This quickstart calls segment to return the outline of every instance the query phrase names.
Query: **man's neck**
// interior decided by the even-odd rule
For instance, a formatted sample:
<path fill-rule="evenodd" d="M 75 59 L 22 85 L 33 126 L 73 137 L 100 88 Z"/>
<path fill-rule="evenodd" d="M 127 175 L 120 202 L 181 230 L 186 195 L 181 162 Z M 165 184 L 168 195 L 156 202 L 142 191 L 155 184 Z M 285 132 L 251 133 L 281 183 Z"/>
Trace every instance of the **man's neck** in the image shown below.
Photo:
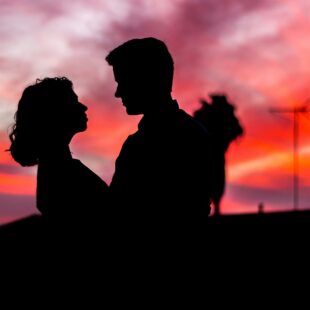
<path fill-rule="evenodd" d="M 151 115 L 155 115 L 163 112 L 170 108 L 174 101 L 170 93 L 168 95 L 155 98 L 152 98 L 151 102 L 149 102 L 149 108 L 145 111 L 144 115 L 146 116 Z"/>

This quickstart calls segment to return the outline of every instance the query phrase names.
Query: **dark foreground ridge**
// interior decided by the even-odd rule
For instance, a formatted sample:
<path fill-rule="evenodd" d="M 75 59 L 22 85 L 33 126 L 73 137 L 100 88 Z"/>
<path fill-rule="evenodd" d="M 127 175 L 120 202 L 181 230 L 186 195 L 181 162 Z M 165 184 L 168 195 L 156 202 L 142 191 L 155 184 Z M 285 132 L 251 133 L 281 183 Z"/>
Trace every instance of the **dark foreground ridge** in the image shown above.
<path fill-rule="evenodd" d="M 298 211 L 294 212 L 283 212 L 211 216 L 206 223 L 203 237 L 193 234 L 187 239 L 181 233 L 170 236 L 163 234 L 157 240 L 147 237 L 137 241 L 127 237 L 126 233 L 117 238 L 113 238 L 113 234 L 109 235 L 105 234 L 95 238 L 88 234 L 52 237 L 46 233 L 46 221 L 41 215 L 34 215 L 0 226 L 0 244 L 2 256 L 6 266 L 13 266 L 7 270 L 15 270 L 17 267 L 19 272 L 34 270 L 44 270 L 44 274 L 48 273 L 52 277 L 56 265 L 59 277 L 71 271 L 74 275 L 82 276 L 96 275 L 113 283 L 121 279 L 143 278 L 142 282 L 160 278 L 160 283 L 170 275 L 176 282 L 185 283 L 193 283 L 193 280 L 185 281 L 186 277 L 194 277 L 197 283 L 204 282 L 208 279 L 218 279 L 220 273 L 227 275 L 233 279 L 245 276 L 255 283 L 257 278 L 265 279 L 277 271 L 281 276 L 290 272 L 294 274 L 303 274 L 309 267 L 310 258 L 308 249 L 310 226 L 310 211 Z M 71 278 L 69 283 L 76 285 Z"/>
<path fill-rule="evenodd" d="M 292 239 L 296 242 L 304 240 L 309 237 L 310 227 L 310 209 L 303 211 L 275 212 L 266 213 L 226 215 L 216 216 L 211 216 L 206 223 L 206 229 L 208 240 L 217 243 L 231 240 L 236 243 L 240 244 L 248 242 L 252 239 L 259 240 L 267 244 L 272 241 L 286 242 L 288 245 Z M 46 224 L 42 216 L 35 214 L 0 226 L 0 238 L 1 242 L 30 242 L 39 241 Z"/>

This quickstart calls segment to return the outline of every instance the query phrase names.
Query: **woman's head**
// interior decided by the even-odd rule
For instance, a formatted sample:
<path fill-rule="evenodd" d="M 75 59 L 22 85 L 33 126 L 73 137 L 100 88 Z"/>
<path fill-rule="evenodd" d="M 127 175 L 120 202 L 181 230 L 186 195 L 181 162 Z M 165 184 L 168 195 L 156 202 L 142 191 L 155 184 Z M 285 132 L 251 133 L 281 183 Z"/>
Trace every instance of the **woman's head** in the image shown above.
<path fill-rule="evenodd" d="M 23 92 L 18 104 L 18 108 L 15 114 L 15 122 L 9 135 L 11 142 L 10 151 L 14 159 L 23 166 L 31 166 L 37 164 L 42 150 L 48 146 L 59 142 L 69 144 L 75 133 L 87 130 L 87 120 L 86 113 L 87 107 L 80 103 L 77 96 L 73 90 L 73 85 L 71 81 L 64 77 L 57 77 L 55 78 L 45 78 L 41 80 L 38 79 L 35 84 L 28 86 Z"/>

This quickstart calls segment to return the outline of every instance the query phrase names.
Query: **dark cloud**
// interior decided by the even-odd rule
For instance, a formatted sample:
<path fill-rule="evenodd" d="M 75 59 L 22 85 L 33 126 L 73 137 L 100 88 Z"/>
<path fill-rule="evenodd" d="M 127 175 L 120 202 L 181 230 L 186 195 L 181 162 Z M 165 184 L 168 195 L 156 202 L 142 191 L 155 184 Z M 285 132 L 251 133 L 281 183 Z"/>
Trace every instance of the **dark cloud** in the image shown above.
<path fill-rule="evenodd" d="M 0 194 L 0 206 L 1 210 L 0 215 L 0 225 L 20 218 L 26 216 L 36 213 L 38 213 L 35 206 L 35 197 L 26 195 L 18 195 Z"/>
<path fill-rule="evenodd" d="M 35 173 L 33 168 L 27 167 L 27 168 L 16 165 L 2 164 L 0 162 L 0 175 L 1 173 L 5 174 L 20 175 L 32 175 Z"/>
<path fill-rule="evenodd" d="M 241 205 L 247 206 L 247 210 L 251 212 L 255 211 L 259 203 L 263 203 L 270 212 L 273 209 L 292 210 L 294 205 L 293 200 L 293 191 L 292 180 L 290 180 L 290 186 L 281 187 L 277 188 L 272 188 L 253 186 L 229 185 L 229 193 L 235 202 Z M 310 199 L 310 192 L 309 187 L 300 187 L 299 192 L 300 204 L 299 202 L 300 209 L 306 209 L 310 207 L 309 203 Z"/>

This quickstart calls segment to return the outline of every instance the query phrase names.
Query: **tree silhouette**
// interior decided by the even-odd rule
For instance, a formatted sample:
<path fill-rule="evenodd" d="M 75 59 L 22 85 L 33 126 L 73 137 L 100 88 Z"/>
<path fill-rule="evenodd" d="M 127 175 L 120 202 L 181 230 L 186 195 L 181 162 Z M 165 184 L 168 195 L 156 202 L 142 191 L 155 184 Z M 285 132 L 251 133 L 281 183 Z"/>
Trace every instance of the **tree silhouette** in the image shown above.
<path fill-rule="evenodd" d="M 212 181 L 211 198 L 214 205 L 214 215 L 220 215 L 220 203 L 225 190 L 226 177 L 225 170 L 225 155 L 231 142 L 238 138 L 239 136 L 243 135 L 244 131 L 235 114 L 235 106 L 229 102 L 225 94 L 214 93 L 209 95 L 212 101 L 208 102 L 205 98 L 200 100 L 202 107 L 194 112 L 194 118 L 203 124 L 207 130 L 212 136 L 213 151 L 214 159 L 214 175 Z"/>

